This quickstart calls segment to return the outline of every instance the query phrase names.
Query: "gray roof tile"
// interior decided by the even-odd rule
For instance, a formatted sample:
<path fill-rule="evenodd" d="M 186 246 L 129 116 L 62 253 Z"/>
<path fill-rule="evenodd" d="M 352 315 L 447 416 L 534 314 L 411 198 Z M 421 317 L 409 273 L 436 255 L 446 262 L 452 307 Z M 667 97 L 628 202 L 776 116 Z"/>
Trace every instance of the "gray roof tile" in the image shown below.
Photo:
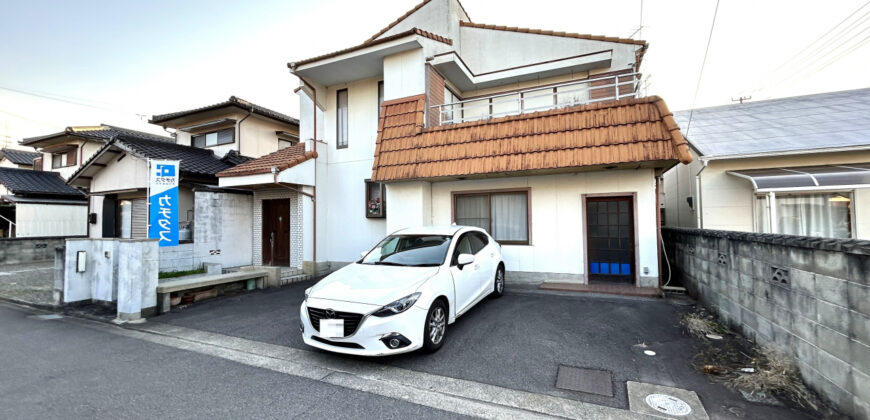
<path fill-rule="evenodd" d="M 0 155 L 8 159 L 13 163 L 19 165 L 33 165 L 33 160 L 41 156 L 41 153 L 20 150 L 7 148 L 3 148 L 5 149 L 0 150 Z"/>
<path fill-rule="evenodd" d="M 27 169 L 7 168 L 0 168 L 0 184 L 4 185 L 12 194 L 20 195 L 43 196 L 86 197 L 82 192 L 66 184 L 57 172 L 39 171 L 35 171 Z"/>
<path fill-rule="evenodd" d="M 687 130 L 690 111 L 675 112 L 675 118 L 689 142 L 706 157 L 774 153 L 846 147 L 870 146 L 870 88 L 852 90 L 696 109 L 692 116 L 691 127 Z"/>

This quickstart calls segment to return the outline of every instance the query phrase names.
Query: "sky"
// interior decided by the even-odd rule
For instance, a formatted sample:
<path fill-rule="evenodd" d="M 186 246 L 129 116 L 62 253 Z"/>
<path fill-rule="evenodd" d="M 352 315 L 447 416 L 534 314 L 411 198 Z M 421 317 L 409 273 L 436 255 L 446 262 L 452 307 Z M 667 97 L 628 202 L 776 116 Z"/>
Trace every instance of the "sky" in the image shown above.
<path fill-rule="evenodd" d="M 234 95 L 294 117 L 299 115 L 298 97 L 292 91 L 299 83 L 288 71 L 286 63 L 357 45 L 413 7 L 419 0 L 357 0 L 175 1 L 153 0 L 98 1 L 32 0 L 25 2 L 4 2 L 0 9 L 3 24 L 0 28 L 0 144 L 13 144 L 23 138 L 57 132 L 67 126 L 109 124 L 158 133 L 163 129 L 146 123 L 149 116 L 214 104 Z M 870 7 L 867 0 L 804 1 L 800 0 L 721 0 L 702 74 L 701 70 L 717 0 L 534 0 L 461 0 L 472 22 L 644 39 L 651 44 L 640 68 L 648 82 L 646 94 L 662 96 L 673 110 L 728 104 L 743 95 L 758 100 L 857 88 L 870 87 Z M 828 31 L 858 9 L 851 19 L 832 33 Z"/>

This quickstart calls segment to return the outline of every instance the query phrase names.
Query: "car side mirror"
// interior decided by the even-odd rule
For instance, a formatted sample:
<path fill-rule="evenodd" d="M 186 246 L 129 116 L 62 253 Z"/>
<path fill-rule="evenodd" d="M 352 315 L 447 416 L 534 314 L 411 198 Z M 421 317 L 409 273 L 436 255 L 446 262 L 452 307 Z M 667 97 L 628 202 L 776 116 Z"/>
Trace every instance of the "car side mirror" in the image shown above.
<path fill-rule="evenodd" d="M 474 255 L 470 254 L 460 254 L 457 259 L 457 265 L 459 269 L 461 269 L 466 265 L 473 263 L 475 259 Z"/>

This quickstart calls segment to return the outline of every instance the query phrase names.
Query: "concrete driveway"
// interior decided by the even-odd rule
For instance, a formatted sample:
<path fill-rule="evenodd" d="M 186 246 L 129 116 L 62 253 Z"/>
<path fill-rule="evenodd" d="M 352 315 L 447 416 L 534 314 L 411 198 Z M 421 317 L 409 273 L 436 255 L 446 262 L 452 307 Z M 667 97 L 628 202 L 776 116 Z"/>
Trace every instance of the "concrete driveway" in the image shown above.
<path fill-rule="evenodd" d="M 446 342 L 440 351 L 431 355 L 416 353 L 377 359 L 381 363 L 412 370 L 614 407 L 628 408 L 626 380 L 681 388 L 697 392 L 710 418 L 751 418 L 782 419 L 811 418 L 798 410 L 745 401 L 737 392 L 710 380 L 690 365 L 701 343 L 683 331 L 679 324 L 680 314 L 691 309 L 684 301 L 592 296 L 509 288 L 503 299 L 487 299 L 450 326 Z M 298 332 L 298 310 L 304 291 L 313 282 L 304 282 L 282 288 L 213 299 L 149 320 L 258 341 L 314 351 L 319 351 L 304 345 Z M 557 371 L 560 365 L 611 371 L 614 384 L 612 397 L 562 390 L 555 387 Z M 658 354 L 652 357 L 642 354 L 646 348 Z"/>

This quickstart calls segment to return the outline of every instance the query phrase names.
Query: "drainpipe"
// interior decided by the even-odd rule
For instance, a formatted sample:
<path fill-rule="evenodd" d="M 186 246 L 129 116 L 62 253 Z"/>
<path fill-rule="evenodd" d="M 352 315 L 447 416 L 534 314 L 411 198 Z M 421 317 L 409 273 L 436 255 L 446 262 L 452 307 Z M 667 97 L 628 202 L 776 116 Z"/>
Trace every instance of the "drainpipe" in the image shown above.
<path fill-rule="evenodd" d="M 312 99 L 312 118 L 313 132 L 312 139 L 315 153 L 316 151 L 318 141 L 317 138 L 317 91 L 315 87 L 309 83 L 302 77 L 295 74 L 296 63 L 290 63 L 291 73 L 298 77 L 302 83 L 310 88 L 313 96 Z M 317 190 L 317 156 L 314 159 L 314 185 L 313 190 L 315 195 L 312 197 L 314 214 L 313 217 L 313 254 L 314 274 L 317 275 L 317 202 L 316 198 Z"/>
<path fill-rule="evenodd" d="M 247 115 L 240 120 L 237 124 L 237 129 L 238 133 L 236 141 L 237 145 L 237 151 L 241 156 L 241 126 L 244 121 L 249 117 L 251 116 L 254 110 L 252 106 L 250 110 L 249 110 Z"/>
<path fill-rule="evenodd" d="M 703 222 L 701 201 L 701 174 L 708 165 L 708 161 L 702 159 L 701 161 L 703 165 L 701 169 L 696 173 L 695 178 L 695 201 L 694 205 L 696 213 L 696 227 L 699 229 L 703 229 Z"/>

